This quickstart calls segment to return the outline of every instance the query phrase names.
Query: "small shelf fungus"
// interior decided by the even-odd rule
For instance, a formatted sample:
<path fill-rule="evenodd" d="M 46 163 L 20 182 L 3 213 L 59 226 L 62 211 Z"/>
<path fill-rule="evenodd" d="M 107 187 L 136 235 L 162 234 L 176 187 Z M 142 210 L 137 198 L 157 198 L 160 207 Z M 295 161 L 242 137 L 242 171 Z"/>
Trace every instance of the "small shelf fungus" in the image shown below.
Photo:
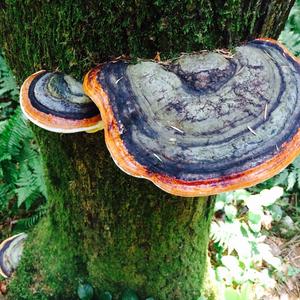
<path fill-rule="evenodd" d="M 50 131 L 65 133 L 71 133 L 83 131 L 92 132 L 99 130 L 103 128 L 101 118 L 99 111 L 93 102 L 83 93 L 82 84 L 70 76 L 57 72 L 39 71 L 26 79 L 21 88 L 20 97 L 20 104 L 23 112 L 28 119 L 38 126 Z"/>
<path fill-rule="evenodd" d="M 137 64 L 121 61 L 105 63 L 88 72 L 84 81 L 84 91 L 99 107 L 104 125 L 106 144 L 115 162 L 122 170 L 131 175 L 148 179 L 162 189 L 174 195 L 187 196 L 210 195 L 251 186 L 270 178 L 288 165 L 300 153 L 300 62 L 274 40 L 256 40 L 236 48 L 232 57 L 213 52 L 205 52 L 181 56 L 176 60 L 158 63 L 151 61 L 142 61 Z"/>
<path fill-rule="evenodd" d="M 0 274 L 5 278 L 10 277 L 18 265 L 23 251 L 24 243 L 28 235 L 24 233 L 20 233 L 20 234 L 15 235 L 3 241 L 0 245 Z"/>

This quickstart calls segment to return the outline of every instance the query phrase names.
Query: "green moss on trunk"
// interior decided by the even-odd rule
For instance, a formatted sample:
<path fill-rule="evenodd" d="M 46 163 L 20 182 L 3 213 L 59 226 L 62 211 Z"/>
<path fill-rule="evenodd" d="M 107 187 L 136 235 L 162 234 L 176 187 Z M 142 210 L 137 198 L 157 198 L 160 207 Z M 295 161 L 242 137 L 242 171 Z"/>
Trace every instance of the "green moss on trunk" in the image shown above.
<path fill-rule="evenodd" d="M 44 161 L 48 189 L 49 215 L 32 233 L 16 276 L 10 287 L 10 299 L 74 299 L 79 277 L 87 280 L 99 290 L 111 290 L 116 298 L 125 287 L 136 289 L 141 297 L 152 295 L 157 299 L 175 299 L 190 300 L 197 299 L 202 292 L 207 260 L 208 233 L 213 209 L 213 199 L 184 199 L 171 196 L 161 191 L 148 181 L 131 177 L 121 172 L 112 162 L 103 140 L 103 133 L 63 135 L 49 133 L 34 127 Z M 171 57 L 183 51 L 193 51 L 205 48 L 228 47 L 255 36 L 277 36 L 294 1 L 241 0 L 155 1 L 82 1 L 6 0 L 0 6 L 0 42 L 19 82 L 38 69 L 60 70 L 75 75 L 79 80 L 92 65 L 122 54 L 129 54 L 133 57 L 153 57 L 156 51 L 160 51 L 163 57 Z"/>
<path fill-rule="evenodd" d="M 18 272 L 18 276 L 10 287 L 13 297 L 28 299 L 45 299 L 53 294 L 59 299 L 68 299 L 74 297 L 79 277 L 84 278 L 99 290 L 108 290 L 117 295 L 127 287 L 137 290 L 141 297 L 153 295 L 158 299 L 193 299 L 200 296 L 203 279 L 205 273 L 209 226 L 213 207 L 213 199 L 172 197 L 156 188 L 152 183 L 125 175 L 118 169 L 110 158 L 104 142 L 102 133 L 94 134 L 59 135 L 36 130 L 37 136 L 40 143 L 46 169 L 50 204 L 50 217 L 40 225 L 33 234 L 32 241 Z"/>
<path fill-rule="evenodd" d="M 295 0 L 196 0 L 167 1 L 163 0 L 150 1 L 144 0 L 105 0 L 101 1 L 95 0 L 88 1 L 80 0 L 53 1 L 33 0 L 6 0 L 0 6 L 0 41 L 5 50 L 6 55 L 18 79 L 22 80 L 35 71 L 42 68 L 52 70 L 58 68 L 63 71 L 75 75 L 79 78 L 93 65 L 123 54 L 141 57 L 154 57 L 157 50 L 164 58 L 176 55 L 181 52 L 193 51 L 221 47 L 230 47 L 237 43 L 259 36 L 277 37 L 282 30 L 289 11 Z"/>

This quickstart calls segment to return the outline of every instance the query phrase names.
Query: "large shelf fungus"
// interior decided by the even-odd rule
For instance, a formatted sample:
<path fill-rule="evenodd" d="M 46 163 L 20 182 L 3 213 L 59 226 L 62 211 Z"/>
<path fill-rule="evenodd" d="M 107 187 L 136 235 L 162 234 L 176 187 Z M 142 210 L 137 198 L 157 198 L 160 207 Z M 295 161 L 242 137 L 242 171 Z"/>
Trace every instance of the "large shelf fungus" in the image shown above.
<path fill-rule="evenodd" d="M 83 93 L 82 84 L 74 79 L 70 76 L 57 72 L 48 72 L 42 70 L 28 77 L 22 85 L 20 95 L 20 104 L 23 112 L 28 119 L 40 127 L 50 131 L 65 133 L 71 133 L 83 131 L 92 132 L 103 128 L 101 118 L 99 111 L 93 102 Z"/>
<path fill-rule="evenodd" d="M 23 233 L 22 233 L 15 235 L 3 241 L 0 245 L 0 275 L 4 277 L 5 278 L 10 277 L 12 274 L 16 269 L 18 265 L 23 251 L 24 243 L 27 237 L 27 234 Z"/>
<path fill-rule="evenodd" d="M 187 196 L 210 195 L 254 185 L 275 175 L 289 164 L 300 153 L 300 62 L 275 41 L 265 39 L 254 41 L 236 48 L 232 58 L 215 52 L 205 52 L 183 56 L 173 61 L 158 63 L 151 61 L 142 61 L 137 64 L 121 61 L 105 63 L 88 72 L 84 81 L 84 91 L 99 107 L 104 124 L 106 144 L 115 162 L 122 170 L 131 175 L 148 179 L 162 189 L 174 195 Z"/>

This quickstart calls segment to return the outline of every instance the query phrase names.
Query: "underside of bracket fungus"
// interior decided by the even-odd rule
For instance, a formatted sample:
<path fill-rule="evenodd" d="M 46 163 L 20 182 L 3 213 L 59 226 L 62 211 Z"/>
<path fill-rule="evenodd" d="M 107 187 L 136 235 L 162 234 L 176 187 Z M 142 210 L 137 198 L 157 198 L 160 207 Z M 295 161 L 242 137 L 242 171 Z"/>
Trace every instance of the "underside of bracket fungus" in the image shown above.
<path fill-rule="evenodd" d="M 3 241 L 0 245 L 0 274 L 5 278 L 9 277 L 11 276 L 13 272 L 17 267 L 21 257 L 23 251 L 24 243 L 27 237 L 27 234 L 23 233 L 22 233 L 15 235 Z"/>
<path fill-rule="evenodd" d="M 23 112 L 27 118 L 38 126 L 50 131 L 65 133 L 71 133 L 83 131 L 93 132 L 102 129 L 102 123 L 99 111 L 93 102 L 83 93 L 82 84 L 71 77 L 71 76 L 56 72 L 39 71 L 26 79 L 21 88 L 20 99 L 20 104 Z"/>
<path fill-rule="evenodd" d="M 174 195 L 187 196 L 210 195 L 254 185 L 272 177 L 288 165 L 300 153 L 300 62 L 275 41 L 258 39 L 236 48 L 232 56 L 223 55 L 219 52 L 204 52 L 182 56 L 175 60 L 159 63 L 144 61 L 134 64 L 124 61 L 116 61 L 103 64 L 88 72 L 84 81 L 84 90 L 99 107 L 104 124 L 106 144 L 115 162 L 122 170 L 131 175 L 148 179 L 162 189 Z"/>

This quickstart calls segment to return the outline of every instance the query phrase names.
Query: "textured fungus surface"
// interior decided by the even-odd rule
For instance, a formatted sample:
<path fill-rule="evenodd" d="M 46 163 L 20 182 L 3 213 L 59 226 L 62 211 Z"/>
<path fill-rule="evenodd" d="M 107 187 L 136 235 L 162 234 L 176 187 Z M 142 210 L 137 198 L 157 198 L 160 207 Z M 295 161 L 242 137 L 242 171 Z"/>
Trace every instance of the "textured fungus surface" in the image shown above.
<path fill-rule="evenodd" d="M 166 191 L 181 196 L 207 195 L 254 185 L 274 175 L 288 165 L 299 153 L 300 140 L 298 131 L 300 119 L 300 63 L 281 46 L 270 40 L 256 40 L 235 49 L 234 55 L 228 57 L 214 51 L 182 56 L 173 62 L 159 63 L 143 61 L 135 65 L 120 61 L 103 64 L 89 72 L 85 78 L 84 87 L 87 93 L 99 107 L 105 124 L 106 143 L 117 165 L 126 172 L 134 176 L 147 178 Z"/>
<path fill-rule="evenodd" d="M 89 130 L 93 130 L 99 127 L 99 123 L 101 119 L 99 111 L 95 105 L 83 92 L 81 83 L 69 76 L 58 72 L 53 73 L 45 71 L 40 71 L 28 77 L 22 86 L 20 96 L 20 102 L 22 110 L 27 117 L 35 124 L 47 130 L 58 132 L 68 133 Z"/>
<path fill-rule="evenodd" d="M 4 277 L 10 277 L 12 273 L 16 268 L 19 262 L 23 249 L 24 243 L 27 237 L 27 234 L 23 233 L 22 233 L 15 235 L 3 241 L 0 245 L 0 274 Z"/>

